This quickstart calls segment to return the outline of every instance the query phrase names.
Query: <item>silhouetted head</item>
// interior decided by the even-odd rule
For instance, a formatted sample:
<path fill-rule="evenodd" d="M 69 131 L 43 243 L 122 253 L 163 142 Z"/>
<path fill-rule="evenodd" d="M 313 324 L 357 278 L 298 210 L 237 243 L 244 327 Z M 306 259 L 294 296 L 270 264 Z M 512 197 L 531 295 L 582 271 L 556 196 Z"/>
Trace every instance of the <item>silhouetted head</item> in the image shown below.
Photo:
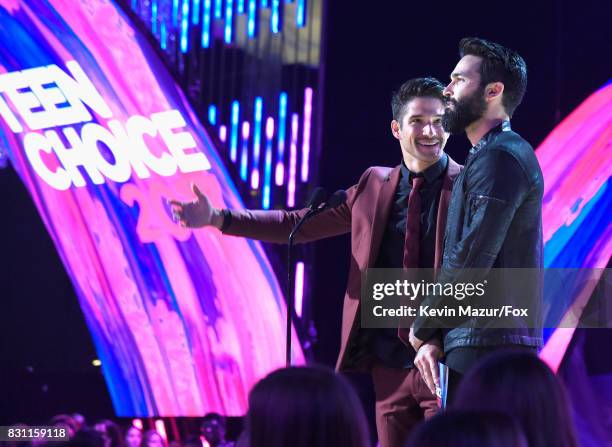
<path fill-rule="evenodd" d="M 160 434 L 155 430 L 148 430 L 144 432 L 141 446 L 144 447 L 166 447 L 164 440 Z"/>
<path fill-rule="evenodd" d="M 421 424 L 412 434 L 408 440 L 407 447 L 528 447 L 525 436 L 519 424 L 509 415 L 497 412 L 477 411 L 454 411 L 450 410 L 437 415 Z"/>
<path fill-rule="evenodd" d="M 464 376 L 452 406 L 457 409 L 488 410 L 504 411 L 514 417 L 521 425 L 527 437 L 530 447 L 575 447 L 577 444 L 567 397 L 563 385 L 546 364 L 535 355 L 524 352 L 501 352 L 487 357 Z"/>
<path fill-rule="evenodd" d="M 131 426 L 126 429 L 124 439 L 124 443 L 126 447 L 139 447 L 142 443 L 143 435 L 142 430 L 135 426 Z"/>
<path fill-rule="evenodd" d="M 215 446 L 221 443 L 225 442 L 226 428 L 226 422 L 224 417 L 216 413 L 209 413 L 204 416 L 201 426 L 201 434 L 211 446 Z"/>
<path fill-rule="evenodd" d="M 366 421 L 361 404 L 351 386 L 341 377 L 329 369 L 318 367 L 292 367 L 274 371 L 255 385 L 250 394 L 246 429 L 250 447 L 365 447 L 369 445 L 369 435 Z"/>

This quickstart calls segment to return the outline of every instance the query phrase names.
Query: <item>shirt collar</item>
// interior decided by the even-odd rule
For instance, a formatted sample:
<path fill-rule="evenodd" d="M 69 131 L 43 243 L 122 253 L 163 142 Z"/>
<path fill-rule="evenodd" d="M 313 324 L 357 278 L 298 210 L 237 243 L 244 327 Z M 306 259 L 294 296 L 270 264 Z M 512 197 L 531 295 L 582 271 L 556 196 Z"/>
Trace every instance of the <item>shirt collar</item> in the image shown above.
<path fill-rule="evenodd" d="M 478 143 L 471 148 L 469 152 L 472 155 L 476 153 L 482 149 L 486 145 L 490 142 L 490 140 L 500 132 L 511 131 L 511 126 L 509 120 L 504 120 L 498 125 L 489 130 L 478 142 Z"/>
<path fill-rule="evenodd" d="M 446 169 L 448 164 L 448 158 L 447 153 L 443 152 L 439 160 L 435 163 L 420 173 L 414 173 L 407 168 L 403 160 L 402 159 L 401 168 L 402 181 L 410 182 L 414 176 L 423 176 L 426 183 L 430 183 L 437 179 L 440 175 L 441 176 Z"/>

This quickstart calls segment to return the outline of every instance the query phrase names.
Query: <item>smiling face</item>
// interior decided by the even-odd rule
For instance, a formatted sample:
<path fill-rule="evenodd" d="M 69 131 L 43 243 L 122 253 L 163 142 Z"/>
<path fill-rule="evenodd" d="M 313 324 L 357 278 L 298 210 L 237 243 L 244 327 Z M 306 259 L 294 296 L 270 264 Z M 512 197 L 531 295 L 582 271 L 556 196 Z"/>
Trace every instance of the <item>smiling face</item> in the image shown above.
<path fill-rule="evenodd" d="M 400 122 L 393 120 L 391 126 L 394 137 L 399 140 L 405 165 L 413 172 L 421 172 L 438 161 L 443 152 L 448 136 L 442 126 L 442 118 L 444 111 L 444 104 L 440 99 L 431 97 L 415 97 L 407 103 Z"/>

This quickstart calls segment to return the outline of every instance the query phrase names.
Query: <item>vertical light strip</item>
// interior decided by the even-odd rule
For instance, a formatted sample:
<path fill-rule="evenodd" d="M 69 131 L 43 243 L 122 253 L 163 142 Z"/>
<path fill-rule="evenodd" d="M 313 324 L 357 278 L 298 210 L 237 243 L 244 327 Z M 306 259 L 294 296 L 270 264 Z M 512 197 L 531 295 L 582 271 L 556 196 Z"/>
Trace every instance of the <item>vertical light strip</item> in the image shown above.
<path fill-rule="evenodd" d="M 191 16 L 191 22 L 194 26 L 201 22 L 200 21 L 200 0 L 193 0 L 193 10 Z"/>
<path fill-rule="evenodd" d="M 296 13 L 296 25 L 299 27 L 304 27 L 305 25 L 306 2 L 306 0 L 297 0 Z"/>
<path fill-rule="evenodd" d="M 264 168 L 263 194 L 262 201 L 263 209 L 270 209 L 272 163 L 272 152 L 274 132 L 274 118 L 268 117 L 266 121 L 266 144 Z"/>
<path fill-rule="evenodd" d="M 200 0 L 193 0 L 192 20 L 192 25 L 197 25 L 199 22 L 199 16 Z"/>
<path fill-rule="evenodd" d="M 312 100 L 313 94 L 313 88 L 307 87 L 304 93 L 304 107 L 303 124 L 302 147 L 301 181 L 305 183 L 308 179 L 309 171 L 310 141 L 311 137 Z"/>
<path fill-rule="evenodd" d="M 137 7 L 138 0 L 132 0 L 131 3 L 132 10 L 136 11 Z"/>
<path fill-rule="evenodd" d="M 202 21 L 202 29 L 201 46 L 204 48 L 210 48 L 210 40 L 211 18 L 211 0 L 204 0 L 203 12 Z"/>
<path fill-rule="evenodd" d="M 227 139 L 227 129 L 225 125 L 221 125 L 219 128 L 219 137 L 222 142 L 225 143 Z"/>
<path fill-rule="evenodd" d="M 167 31 L 166 24 L 164 20 L 162 20 L 160 30 L 160 45 L 163 50 L 167 50 Z"/>
<path fill-rule="evenodd" d="M 268 6 L 268 0 L 261 0 L 261 7 L 263 8 L 267 8 Z"/>
<path fill-rule="evenodd" d="M 249 0 L 248 7 L 247 32 L 248 38 L 253 38 L 256 34 L 257 4 L 257 0 Z"/>
<path fill-rule="evenodd" d="M 291 125 L 290 159 L 289 166 L 289 175 L 287 191 L 287 203 L 288 207 L 294 207 L 295 205 L 296 174 L 297 162 L 297 145 L 298 133 L 299 119 L 298 114 L 292 114 Z"/>
<path fill-rule="evenodd" d="M 305 267 L 304 262 L 296 262 L 295 277 L 295 299 L 294 299 L 296 315 L 301 318 L 303 313 L 303 302 L 305 279 Z"/>
<path fill-rule="evenodd" d="M 287 102 L 287 92 L 281 92 L 279 96 L 279 109 L 278 126 L 277 161 L 275 171 L 275 184 L 279 186 L 283 185 L 284 181 L 284 152 L 285 148 L 286 126 Z"/>
<path fill-rule="evenodd" d="M 174 28 L 178 28 L 178 18 L 179 4 L 179 0 L 173 0 L 172 5 L 172 24 Z"/>
<path fill-rule="evenodd" d="M 279 33 L 280 31 L 281 26 L 280 21 L 280 0 L 272 0 L 271 25 L 271 29 L 274 34 Z"/>
<path fill-rule="evenodd" d="M 231 122 L 230 145 L 230 157 L 231 161 L 235 162 L 237 158 L 238 133 L 239 121 L 239 110 L 240 106 L 238 101 L 232 101 Z"/>
<path fill-rule="evenodd" d="M 247 159 L 248 149 L 248 144 L 250 133 L 250 126 L 249 122 L 245 121 L 242 125 L 242 145 L 240 161 L 240 177 L 243 181 L 247 181 L 248 171 Z"/>
<path fill-rule="evenodd" d="M 263 107 L 263 101 L 261 97 L 255 97 L 255 104 L 253 140 L 253 157 L 251 181 L 251 188 L 255 189 L 259 188 L 259 162 L 260 156 L 261 134 Z"/>
<path fill-rule="evenodd" d="M 157 432 L 162 438 L 167 445 L 168 438 L 164 422 L 162 419 L 157 419 L 155 422 L 155 429 Z"/>
<path fill-rule="evenodd" d="M 237 13 L 239 14 L 243 14 L 245 11 L 245 0 L 237 0 Z"/>
<path fill-rule="evenodd" d="M 227 44 L 229 44 L 232 42 L 233 24 L 233 0 L 226 0 L 225 24 L 224 39 Z"/>
<path fill-rule="evenodd" d="M 211 125 L 216 125 L 217 112 L 217 108 L 214 104 L 210 104 L 208 108 L 208 120 Z"/>
<path fill-rule="evenodd" d="M 222 18 L 222 0 L 215 0 L 214 17 L 216 19 L 218 19 Z"/>
<path fill-rule="evenodd" d="M 157 36 L 158 6 L 158 1 L 156 0 L 152 0 L 151 3 L 151 25 L 152 33 Z"/>
<path fill-rule="evenodd" d="M 189 13 L 189 0 L 183 0 L 182 6 L 181 27 L 181 34 L 180 43 L 182 53 L 187 53 L 188 49 Z"/>

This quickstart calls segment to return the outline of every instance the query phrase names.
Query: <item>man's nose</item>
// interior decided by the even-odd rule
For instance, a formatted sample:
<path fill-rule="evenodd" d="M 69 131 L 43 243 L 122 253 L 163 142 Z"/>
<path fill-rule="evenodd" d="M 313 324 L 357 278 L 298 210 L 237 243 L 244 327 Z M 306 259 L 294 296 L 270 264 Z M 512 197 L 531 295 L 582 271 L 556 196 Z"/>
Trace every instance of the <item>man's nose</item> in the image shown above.
<path fill-rule="evenodd" d="M 427 136 L 434 136 L 435 134 L 433 123 L 427 123 L 423 128 L 423 134 Z"/>
<path fill-rule="evenodd" d="M 443 91 L 443 94 L 444 96 L 449 98 L 453 96 L 453 84 L 452 82 L 448 84 Z"/>

